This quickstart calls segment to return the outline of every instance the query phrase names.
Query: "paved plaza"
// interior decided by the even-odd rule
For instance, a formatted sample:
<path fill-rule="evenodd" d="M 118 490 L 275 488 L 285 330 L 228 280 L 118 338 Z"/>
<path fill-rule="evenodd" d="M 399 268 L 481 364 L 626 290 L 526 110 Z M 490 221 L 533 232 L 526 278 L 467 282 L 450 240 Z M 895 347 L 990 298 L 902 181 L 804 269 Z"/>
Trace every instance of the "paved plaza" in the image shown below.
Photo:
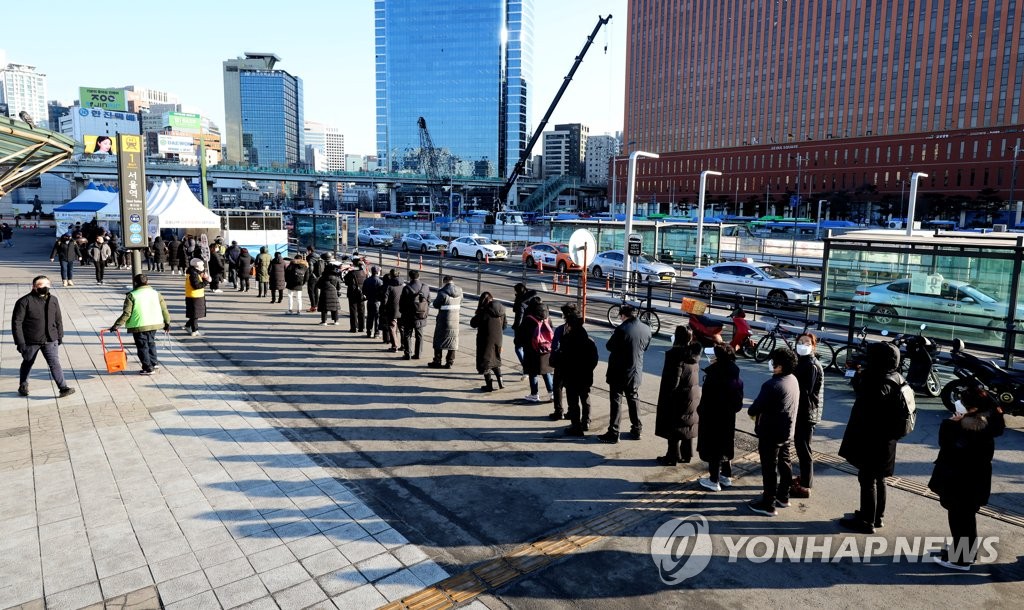
<path fill-rule="evenodd" d="M 378 342 L 348 331 L 347 316 L 335 327 L 318 327 L 319 315 L 284 316 L 285 306 L 230 291 L 208 295 L 209 317 L 201 321 L 202 337 L 184 336 L 183 277 L 154 273 L 151 283 L 166 296 L 175 325 L 159 347 L 162 366 L 153 377 L 142 377 L 129 339 L 128 372 L 106 374 L 97 335 L 119 316 L 129 272 L 108 270 L 105 285 L 95 285 L 90 267 L 76 267 L 75 288 L 61 288 L 57 266 L 48 262 L 53 230 L 19 230 L 15 248 L 0 250 L 0 298 L 4 327 L 0 349 L 0 607 L 339 608 L 617 608 L 800 606 L 1017 607 L 1024 590 L 1024 482 L 1022 421 L 1012 417 L 997 445 L 991 506 L 979 520 L 980 536 L 998 536 L 998 558 L 967 573 L 949 573 L 933 563 L 892 558 L 897 536 L 947 536 L 945 512 L 925 488 L 936 450 L 938 422 L 947 414 L 937 401 L 922 401 L 917 430 L 901 444 L 883 531 L 889 550 L 868 561 L 729 561 L 727 537 L 816 537 L 865 543 L 865 537 L 843 533 L 834 521 L 857 506 L 856 478 L 836 455 L 853 396 L 841 376 L 829 375 L 825 414 L 814 448 L 822 453 L 813 494 L 771 519 L 754 515 L 743 505 L 761 490 L 750 421 L 740 414 L 737 453 L 742 474 L 731 489 L 715 494 L 698 491 L 703 462 L 663 468 L 653 461 L 665 448 L 653 434 L 658 378 L 668 340 L 657 339 L 648 354 L 643 392 L 645 437 L 611 446 L 562 436 L 563 423 L 546 419 L 552 405 L 527 405 L 507 335 L 505 391 L 482 395 L 473 357 L 474 332 L 467 324 L 476 301 L 463 303 L 462 349 L 452 371 L 428 369 L 430 324 L 423 361 L 403 361 Z M 31 375 L 29 398 L 16 395 L 19 356 L 9 335 L 11 308 L 39 272 L 51 276 L 64 313 L 63 366 L 76 394 L 59 400 L 41 357 Z M 713 547 L 707 569 L 679 585 L 665 585 L 650 554 L 651 537 L 663 522 L 693 514 L 707 518 Z M 603 352 L 594 387 L 594 435 L 608 425 L 603 345 L 609 330 L 595 324 L 591 332 Z M 768 374 L 765 365 L 742 363 L 748 402 Z"/>

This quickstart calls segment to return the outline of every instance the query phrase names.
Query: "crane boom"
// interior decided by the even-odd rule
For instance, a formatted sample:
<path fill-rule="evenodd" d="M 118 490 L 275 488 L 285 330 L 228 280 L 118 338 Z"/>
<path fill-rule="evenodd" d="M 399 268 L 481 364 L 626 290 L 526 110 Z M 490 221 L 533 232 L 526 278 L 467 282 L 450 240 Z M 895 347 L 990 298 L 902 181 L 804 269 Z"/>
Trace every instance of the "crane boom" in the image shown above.
<path fill-rule="evenodd" d="M 533 148 L 540 137 L 555 109 L 599 31 L 605 25 L 613 18 L 610 13 L 607 17 L 600 17 L 592 32 L 588 37 L 581 51 L 564 80 L 561 86 L 511 172 L 505 184 L 499 194 L 499 205 L 507 200 L 508 196 L 525 167 Z"/>
<path fill-rule="evenodd" d="M 436 204 L 440 198 L 440 189 L 442 182 L 440 175 L 438 155 L 433 143 L 424 117 L 419 117 L 417 122 L 419 130 L 420 142 L 420 168 L 426 175 L 428 179 L 428 188 L 430 199 L 429 211 L 432 213 Z"/>

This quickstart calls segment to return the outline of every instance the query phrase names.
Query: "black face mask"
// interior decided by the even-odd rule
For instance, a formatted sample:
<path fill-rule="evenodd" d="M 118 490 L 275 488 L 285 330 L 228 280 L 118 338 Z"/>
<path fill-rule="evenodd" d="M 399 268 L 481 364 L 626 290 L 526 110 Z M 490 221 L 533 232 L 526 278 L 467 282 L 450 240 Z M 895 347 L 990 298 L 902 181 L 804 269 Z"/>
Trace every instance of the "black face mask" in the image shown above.
<path fill-rule="evenodd" d="M 44 297 L 48 295 L 49 289 L 48 287 L 38 287 L 34 289 L 37 295 Z"/>

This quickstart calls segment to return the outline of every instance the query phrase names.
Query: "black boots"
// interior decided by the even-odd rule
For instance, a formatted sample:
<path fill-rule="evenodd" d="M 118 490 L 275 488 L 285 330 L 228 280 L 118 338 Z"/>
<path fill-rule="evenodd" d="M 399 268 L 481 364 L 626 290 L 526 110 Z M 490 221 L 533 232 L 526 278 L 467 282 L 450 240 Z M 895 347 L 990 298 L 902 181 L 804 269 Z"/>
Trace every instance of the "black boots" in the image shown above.
<path fill-rule="evenodd" d="M 503 378 L 502 380 L 502 375 L 499 369 L 494 369 L 495 379 L 497 383 L 498 389 L 504 389 Z"/>
<path fill-rule="evenodd" d="M 492 377 L 491 377 L 490 373 L 485 373 L 484 377 L 485 385 L 480 387 L 480 392 L 493 392 L 494 390 Z"/>

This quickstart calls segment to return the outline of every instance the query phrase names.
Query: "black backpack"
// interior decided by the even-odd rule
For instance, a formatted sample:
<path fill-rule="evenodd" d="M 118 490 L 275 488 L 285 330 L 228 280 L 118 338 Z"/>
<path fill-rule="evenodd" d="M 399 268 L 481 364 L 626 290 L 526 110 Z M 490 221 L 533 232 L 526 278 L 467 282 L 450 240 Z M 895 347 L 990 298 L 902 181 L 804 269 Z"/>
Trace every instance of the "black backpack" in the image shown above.
<path fill-rule="evenodd" d="M 428 318 L 429 314 L 429 303 L 427 299 L 421 292 L 412 290 L 407 283 L 403 290 L 403 293 L 405 305 L 402 310 L 415 320 L 424 320 Z"/>

